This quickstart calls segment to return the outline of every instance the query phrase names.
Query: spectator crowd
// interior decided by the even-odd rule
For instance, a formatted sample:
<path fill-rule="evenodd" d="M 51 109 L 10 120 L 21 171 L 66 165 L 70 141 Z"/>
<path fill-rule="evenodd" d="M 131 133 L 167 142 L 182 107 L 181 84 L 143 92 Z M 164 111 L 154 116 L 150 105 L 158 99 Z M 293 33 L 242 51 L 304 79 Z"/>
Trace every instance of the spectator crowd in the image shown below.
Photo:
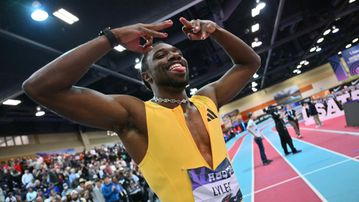
<path fill-rule="evenodd" d="M 113 146 L 104 146 L 96 148 L 76 154 L 56 154 L 31 158 L 14 159 L 1 162 L 0 169 L 0 202 L 17 202 L 22 201 L 51 202 L 55 201 L 76 202 L 139 202 L 155 201 L 158 200 L 156 196 L 150 189 L 137 166 L 132 160 L 122 145 L 117 144 Z"/>

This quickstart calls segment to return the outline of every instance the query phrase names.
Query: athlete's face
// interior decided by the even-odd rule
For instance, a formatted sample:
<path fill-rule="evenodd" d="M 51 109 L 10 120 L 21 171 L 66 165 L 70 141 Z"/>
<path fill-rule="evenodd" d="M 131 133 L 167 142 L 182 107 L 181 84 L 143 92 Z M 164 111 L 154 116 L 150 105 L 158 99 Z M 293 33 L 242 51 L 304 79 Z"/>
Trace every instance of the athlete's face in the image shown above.
<path fill-rule="evenodd" d="M 147 81 L 152 85 L 167 87 L 182 88 L 183 90 L 188 83 L 189 79 L 188 65 L 186 60 L 183 56 L 181 51 L 175 47 L 165 43 L 161 43 L 156 46 L 148 53 L 147 62 L 149 68 L 147 72 L 148 74 Z"/>

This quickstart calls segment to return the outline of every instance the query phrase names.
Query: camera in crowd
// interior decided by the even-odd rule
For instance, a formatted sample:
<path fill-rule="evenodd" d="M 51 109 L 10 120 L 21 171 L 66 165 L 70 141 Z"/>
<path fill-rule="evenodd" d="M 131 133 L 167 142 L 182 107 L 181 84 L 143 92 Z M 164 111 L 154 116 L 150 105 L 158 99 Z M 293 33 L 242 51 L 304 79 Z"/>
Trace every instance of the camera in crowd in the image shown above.
<path fill-rule="evenodd" d="M 263 112 L 267 114 L 272 114 L 277 112 L 278 114 L 278 107 L 276 106 L 270 105 L 272 106 L 270 106 L 267 108 L 263 109 Z"/>

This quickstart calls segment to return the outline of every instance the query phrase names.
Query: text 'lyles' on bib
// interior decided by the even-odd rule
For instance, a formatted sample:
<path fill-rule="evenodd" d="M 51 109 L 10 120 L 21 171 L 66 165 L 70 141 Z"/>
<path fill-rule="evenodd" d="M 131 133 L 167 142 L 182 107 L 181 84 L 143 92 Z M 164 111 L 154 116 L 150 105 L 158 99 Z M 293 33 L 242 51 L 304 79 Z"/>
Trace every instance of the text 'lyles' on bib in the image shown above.
<path fill-rule="evenodd" d="M 231 202 L 239 202 L 242 198 L 242 194 L 240 190 L 239 185 L 236 178 L 232 167 L 228 159 L 226 157 L 219 166 L 214 170 L 204 167 L 195 168 L 187 170 L 192 184 L 192 189 L 194 198 L 196 202 L 216 202 L 220 201 Z"/>

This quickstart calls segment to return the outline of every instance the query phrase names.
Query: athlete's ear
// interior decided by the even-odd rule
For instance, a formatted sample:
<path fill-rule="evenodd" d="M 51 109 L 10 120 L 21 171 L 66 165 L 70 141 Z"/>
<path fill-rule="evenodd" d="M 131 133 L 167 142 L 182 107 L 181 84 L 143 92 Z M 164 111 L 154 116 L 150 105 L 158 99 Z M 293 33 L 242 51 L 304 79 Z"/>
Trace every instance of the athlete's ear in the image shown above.
<path fill-rule="evenodd" d="M 152 77 L 151 76 L 148 72 L 147 70 L 146 72 L 142 72 L 141 74 L 142 78 L 145 83 L 147 82 L 148 83 L 152 83 L 153 81 Z"/>

